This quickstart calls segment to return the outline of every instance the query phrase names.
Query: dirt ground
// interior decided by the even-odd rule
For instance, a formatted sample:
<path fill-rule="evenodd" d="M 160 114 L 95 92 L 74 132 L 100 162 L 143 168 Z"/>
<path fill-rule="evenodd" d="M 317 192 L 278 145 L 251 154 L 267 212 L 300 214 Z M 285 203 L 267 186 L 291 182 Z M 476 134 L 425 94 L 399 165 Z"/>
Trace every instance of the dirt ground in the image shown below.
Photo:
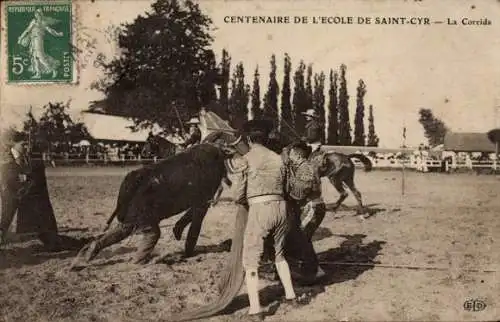
<path fill-rule="evenodd" d="M 328 277 L 317 286 L 297 287 L 298 292 L 312 294 L 311 303 L 299 309 L 288 310 L 278 305 L 283 292 L 278 282 L 262 281 L 262 301 L 274 315 L 267 317 L 267 321 L 417 321 L 499 320 L 500 316 L 500 266 L 500 218 L 500 180 L 494 176 L 463 174 L 426 174 L 407 172 L 404 199 L 401 193 L 401 173 L 385 171 L 357 172 L 356 182 L 373 215 L 364 221 L 354 216 L 355 201 L 351 194 L 341 210 L 329 212 L 315 237 L 315 246 Z M 127 262 L 137 237 L 132 237 L 102 253 L 91 266 L 79 272 L 68 271 L 74 252 L 44 253 L 37 240 L 23 240 L 12 243 L 0 250 L 0 321 L 167 321 L 171 313 L 209 303 L 216 298 L 218 280 L 228 254 L 222 243 L 231 236 L 233 225 L 233 208 L 227 204 L 222 204 L 210 210 L 203 227 L 196 256 L 186 259 L 180 257 L 184 241 L 174 241 L 171 230 L 176 217 L 162 221 L 162 237 L 156 249 L 157 253 L 170 252 L 171 257 L 166 263 L 137 266 Z M 73 236 L 90 236 L 99 232 L 114 207 L 119 185 L 128 168 L 52 168 L 47 170 L 50 194 L 61 232 Z M 242 321 L 249 306 L 244 287 L 227 312 L 209 321 Z M 487 305 L 483 311 L 473 312 L 464 310 L 464 302 L 469 299 L 480 299 Z M 338 196 L 332 186 L 324 182 L 324 196 L 331 205 Z M 498 272 L 478 272 L 473 270 L 490 270 Z M 351 262 L 365 263 L 356 267 Z"/>

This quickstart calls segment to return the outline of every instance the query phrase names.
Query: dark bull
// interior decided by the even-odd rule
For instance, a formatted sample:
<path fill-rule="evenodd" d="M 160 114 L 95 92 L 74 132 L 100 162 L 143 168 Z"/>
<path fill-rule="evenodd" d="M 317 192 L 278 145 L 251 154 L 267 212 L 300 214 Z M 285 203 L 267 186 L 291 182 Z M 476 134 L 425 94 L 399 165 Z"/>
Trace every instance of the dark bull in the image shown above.
<path fill-rule="evenodd" d="M 208 144 L 200 144 L 158 163 L 132 172 L 128 174 L 121 185 L 116 208 L 107 224 L 115 217 L 118 221 L 117 225 L 100 236 L 81 250 L 77 258 L 85 255 L 87 261 L 91 260 L 104 248 L 119 242 L 135 232 L 141 233 L 141 238 L 134 261 L 141 264 L 149 257 L 160 236 L 160 221 L 187 210 L 192 220 L 186 243 L 186 249 L 188 253 L 193 250 L 199 235 L 203 219 L 209 207 L 209 202 L 214 196 L 226 174 L 224 162 L 226 156 L 221 148 Z"/>

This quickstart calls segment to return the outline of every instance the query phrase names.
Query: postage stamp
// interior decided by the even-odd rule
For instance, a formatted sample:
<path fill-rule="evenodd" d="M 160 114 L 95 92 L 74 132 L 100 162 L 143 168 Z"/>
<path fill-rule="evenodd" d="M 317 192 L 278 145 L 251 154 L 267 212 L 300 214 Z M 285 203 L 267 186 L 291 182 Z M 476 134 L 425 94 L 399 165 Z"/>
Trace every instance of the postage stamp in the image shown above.
<path fill-rule="evenodd" d="M 73 35 L 72 20 L 73 6 L 71 2 L 46 2 L 22 3 L 12 2 L 5 4 L 5 8 L 7 19 L 6 27 L 7 31 L 7 49 L 8 59 L 7 78 L 9 83 L 71 83 L 75 80 L 76 72 L 74 66 L 75 62 L 72 53 L 72 39 Z"/>

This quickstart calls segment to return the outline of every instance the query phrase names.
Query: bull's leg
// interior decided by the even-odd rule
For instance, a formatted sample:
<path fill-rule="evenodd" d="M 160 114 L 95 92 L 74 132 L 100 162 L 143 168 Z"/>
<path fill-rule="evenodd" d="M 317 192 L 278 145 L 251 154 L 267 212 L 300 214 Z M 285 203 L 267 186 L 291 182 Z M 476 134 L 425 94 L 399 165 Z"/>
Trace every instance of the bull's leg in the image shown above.
<path fill-rule="evenodd" d="M 117 223 L 119 224 L 113 229 L 108 231 L 95 240 L 90 243 L 85 259 L 88 262 L 95 258 L 98 254 L 103 249 L 119 242 L 123 240 L 132 234 L 134 226 L 130 224 Z M 82 251 L 86 250 L 84 248 Z"/>
<path fill-rule="evenodd" d="M 330 176 L 329 179 L 332 184 L 340 194 L 339 198 L 336 202 L 335 205 L 335 209 L 338 209 L 342 203 L 348 196 L 348 194 L 343 185 L 343 183 L 339 178 Z"/>
<path fill-rule="evenodd" d="M 141 233 L 141 238 L 138 244 L 137 250 L 133 260 L 134 264 L 143 264 L 147 261 L 150 256 L 160 237 L 161 231 L 158 223 L 146 227 L 141 230 L 140 235 Z"/>
<path fill-rule="evenodd" d="M 190 210 L 191 216 L 192 221 L 189 229 L 185 243 L 185 256 L 188 257 L 194 255 L 194 250 L 198 240 L 204 218 L 208 210 L 209 206 L 208 204 L 203 206 L 193 208 Z"/>

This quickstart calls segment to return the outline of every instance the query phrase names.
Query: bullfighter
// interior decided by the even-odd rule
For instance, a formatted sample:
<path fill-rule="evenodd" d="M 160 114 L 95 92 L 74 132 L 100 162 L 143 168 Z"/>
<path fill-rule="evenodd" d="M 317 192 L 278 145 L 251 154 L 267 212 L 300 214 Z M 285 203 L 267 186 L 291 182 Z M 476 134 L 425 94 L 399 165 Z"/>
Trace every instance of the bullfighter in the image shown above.
<path fill-rule="evenodd" d="M 292 283 L 290 269 L 284 256 L 285 238 L 289 229 L 284 194 L 285 168 L 281 156 L 263 146 L 268 135 L 267 131 L 259 128 L 258 123 L 246 123 L 245 136 L 241 136 L 231 144 L 235 149 L 240 157 L 233 159 L 233 163 L 238 164 L 233 168 L 239 168 L 241 173 L 239 182 L 232 182 L 237 186 L 235 199 L 239 202 L 248 206 L 248 220 L 244 235 L 243 248 L 243 264 L 245 271 L 245 277 L 250 305 L 249 314 L 262 320 L 263 314 L 259 298 L 259 280 L 258 273 L 259 259 L 264 250 L 263 239 L 272 234 L 274 240 L 275 264 L 279 277 L 284 287 L 286 302 L 293 305 L 303 304 L 296 296 Z"/>

